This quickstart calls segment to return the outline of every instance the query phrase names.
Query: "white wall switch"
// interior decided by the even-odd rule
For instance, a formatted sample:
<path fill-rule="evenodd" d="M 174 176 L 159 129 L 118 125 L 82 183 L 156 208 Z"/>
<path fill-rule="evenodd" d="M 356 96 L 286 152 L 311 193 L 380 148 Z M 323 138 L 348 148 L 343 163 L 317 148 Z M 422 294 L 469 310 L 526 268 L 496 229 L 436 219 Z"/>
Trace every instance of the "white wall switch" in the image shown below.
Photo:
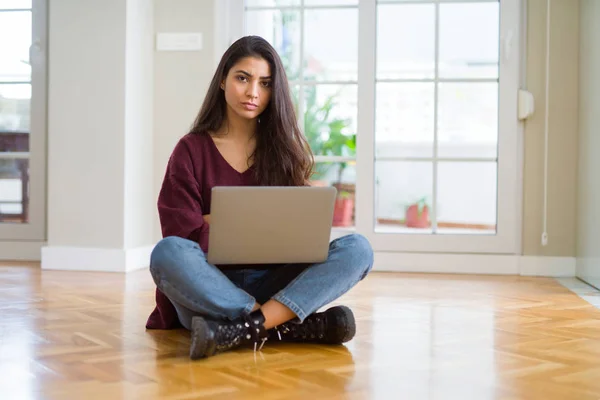
<path fill-rule="evenodd" d="M 198 51 L 202 49 L 202 33 L 198 32 L 191 32 L 189 33 L 158 33 L 156 39 L 156 51 Z"/>
<path fill-rule="evenodd" d="M 533 95 L 531 92 L 521 89 L 518 93 L 518 120 L 524 120 L 530 117 L 534 113 L 535 109 L 535 103 Z"/>

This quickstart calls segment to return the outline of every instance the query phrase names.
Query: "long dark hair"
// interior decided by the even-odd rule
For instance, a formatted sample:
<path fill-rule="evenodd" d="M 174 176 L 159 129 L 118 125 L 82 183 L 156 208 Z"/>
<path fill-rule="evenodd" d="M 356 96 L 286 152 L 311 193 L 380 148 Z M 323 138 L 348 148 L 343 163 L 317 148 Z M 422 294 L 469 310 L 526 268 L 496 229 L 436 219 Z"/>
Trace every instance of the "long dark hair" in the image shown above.
<path fill-rule="evenodd" d="M 256 149 L 252 156 L 255 175 L 259 184 L 269 186 L 302 186 L 307 185 L 314 169 L 314 156 L 306 139 L 299 128 L 285 70 L 277 51 L 264 39 L 257 36 L 246 36 L 234 42 L 224 54 L 213 77 L 203 104 L 191 130 L 194 134 L 207 134 L 217 131 L 226 121 L 226 102 L 224 93 L 221 89 L 221 83 L 227 76 L 230 69 L 241 59 L 248 57 L 258 57 L 268 62 L 271 72 L 272 92 L 269 104 L 259 117 L 256 139 Z"/>

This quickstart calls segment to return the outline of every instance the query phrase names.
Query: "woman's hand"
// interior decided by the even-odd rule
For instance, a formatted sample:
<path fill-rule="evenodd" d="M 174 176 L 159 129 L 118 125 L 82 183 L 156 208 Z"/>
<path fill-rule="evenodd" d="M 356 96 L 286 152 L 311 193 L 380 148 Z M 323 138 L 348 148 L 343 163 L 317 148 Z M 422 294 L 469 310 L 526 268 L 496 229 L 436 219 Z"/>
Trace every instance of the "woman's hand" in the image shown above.
<path fill-rule="evenodd" d="M 210 214 L 206 214 L 208 215 L 203 215 L 203 218 L 206 223 L 210 225 Z"/>

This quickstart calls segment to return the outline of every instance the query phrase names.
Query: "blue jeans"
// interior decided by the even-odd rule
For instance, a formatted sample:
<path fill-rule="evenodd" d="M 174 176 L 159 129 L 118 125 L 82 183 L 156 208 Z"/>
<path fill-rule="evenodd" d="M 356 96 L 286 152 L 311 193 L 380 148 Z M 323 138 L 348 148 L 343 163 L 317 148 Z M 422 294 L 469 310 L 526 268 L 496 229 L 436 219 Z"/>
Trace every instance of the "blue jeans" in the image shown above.
<path fill-rule="evenodd" d="M 285 305 L 297 315 L 296 321 L 301 322 L 309 315 L 342 295 L 367 276 L 373 265 L 373 252 L 367 239 L 356 233 L 331 241 L 328 258 L 324 263 L 308 264 L 290 264 L 271 268 L 255 269 L 220 269 L 208 263 L 202 250 L 196 242 L 178 237 L 167 237 L 158 242 L 151 255 L 150 271 L 157 286 L 174 305 L 181 323 L 185 328 L 190 329 L 192 317 L 198 315 L 206 316 L 211 318 L 232 320 L 250 313 L 256 303 L 263 304 L 271 298 Z"/>

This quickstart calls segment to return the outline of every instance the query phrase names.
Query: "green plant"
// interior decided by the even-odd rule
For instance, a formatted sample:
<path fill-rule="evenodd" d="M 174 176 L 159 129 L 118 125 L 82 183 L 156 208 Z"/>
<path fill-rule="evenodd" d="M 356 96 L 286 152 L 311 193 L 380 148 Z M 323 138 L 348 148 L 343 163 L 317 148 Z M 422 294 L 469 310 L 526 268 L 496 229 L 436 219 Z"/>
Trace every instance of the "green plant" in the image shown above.
<path fill-rule="evenodd" d="M 334 156 L 354 156 L 356 149 L 356 135 L 347 131 L 350 125 L 350 119 L 345 119 L 335 118 L 331 116 L 331 111 L 336 105 L 335 99 L 339 94 L 339 92 L 327 97 L 323 103 L 319 104 L 317 100 L 317 91 L 315 86 L 306 87 L 305 96 L 304 131 L 307 139 L 315 155 Z M 322 178 L 334 165 L 330 163 L 319 163 L 316 167 L 316 179 Z M 347 162 L 340 162 L 337 171 L 337 182 L 341 183 L 344 171 L 347 167 Z"/>
<path fill-rule="evenodd" d="M 350 119 L 337 118 L 331 115 L 332 111 L 337 106 L 336 100 L 339 96 L 339 91 L 319 101 L 316 85 L 303 85 L 304 95 L 304 114 L 301 118 L 305 135 L 315 155 L 327 155 L 351 157 L 355 155 L 356 147 L 356 134 L 349 131 Z M 292 11 L 281 11 L 282 38 L 281 46 L 278 50 L 290 82 L 298 82 L 300 78 L 300 65 L 293 61 L 293 44 L 288 40 L 291 36 L 290 25 L 297 21 L 297 14 Z M 318 163 L 315 167 L 315 173 L 312 179 L 322 179 L 335 165 L 331 163 Z M 337 183 L 341 183 L 344 171 L 348 165 L 345 161 L 338 164 L 336 176 Z M 297 108 L 300 103 L 300 94 L 297 87 L 292 87 L 292 96 Z M 307 73 L 307 62 L 303 61 L 304 72 L 303 76 L 305 80 L 315 81 L 317 77 Z"/>
<path fill-rule="evenodd" d="M 348 199 L 352 198 L 352 194 L 350 192 L 341 190 L 343 191 L 341 191 L 338 192 L 338 198 L 343 199 Z"/>

